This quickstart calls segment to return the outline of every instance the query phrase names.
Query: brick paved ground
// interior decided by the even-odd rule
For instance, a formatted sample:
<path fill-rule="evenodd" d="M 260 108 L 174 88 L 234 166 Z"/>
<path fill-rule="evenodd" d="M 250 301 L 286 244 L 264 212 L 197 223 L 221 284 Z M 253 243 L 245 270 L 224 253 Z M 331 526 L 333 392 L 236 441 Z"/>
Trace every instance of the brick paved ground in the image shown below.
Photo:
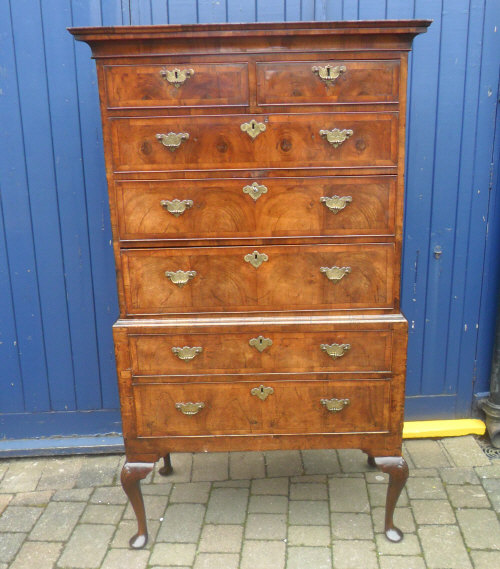
<path fill-rule="evenodd" d="M 401 544 L 390 544 L 382 534 L 386 477 L 366 464 L 365 455 L 357 451 L 320 451 L 253 453 L 178 454 L 173 456 L 174 475 L 165 479 L 156 472 L 143 483 L 151 540 L 146 550 L 132 552 L 126 545 L 135 528 L 135 519 L 118 482 L 123 457 L 115 456 L 1 460 L 0 465 L 0 569 L 94 569 L 403 569 L 495 569 L 500 567 L 500 461 L 489 461 L 472 436 L 439 440 L 417 440 L 405 442 L 405 456 L 412 471 L 406 488 L 399 502 L 395 519 L 406 535 Z"/>

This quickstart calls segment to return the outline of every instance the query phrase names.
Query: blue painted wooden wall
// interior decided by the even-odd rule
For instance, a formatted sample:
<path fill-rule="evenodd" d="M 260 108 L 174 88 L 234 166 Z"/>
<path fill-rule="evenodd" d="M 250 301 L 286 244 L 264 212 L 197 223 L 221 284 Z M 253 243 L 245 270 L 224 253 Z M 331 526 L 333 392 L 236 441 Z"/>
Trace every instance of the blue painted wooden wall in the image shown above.
<path fill-rule="evenodd" d="M 69 26 L 304 20 L 427 18 L 435 19 L 428 33 L 416 39 L 410 62 L 406 230 L 404 244 L 403 310 L 410 322 L 407 419 L 469 417 L 474 393 L 487 391 L 495 299 L 499 277 L 498 243 L 492 240 L 500 235 L 498 217 L 490 213 L 500 210 L 496 186 L 490 189 L 498 162 L 498 147 L 494 143 L 498 91 L 500 3 L 496 0 L 35 0 L 0 0 L 0 439 L 58 435 L 80 435 L 120 431 L 111 331 L 117 308 L 95 71 L 88 46 L 74 42 L 65 29 Z M 443 252 L 437 260 L 433 253 L 438 247 Z"/>

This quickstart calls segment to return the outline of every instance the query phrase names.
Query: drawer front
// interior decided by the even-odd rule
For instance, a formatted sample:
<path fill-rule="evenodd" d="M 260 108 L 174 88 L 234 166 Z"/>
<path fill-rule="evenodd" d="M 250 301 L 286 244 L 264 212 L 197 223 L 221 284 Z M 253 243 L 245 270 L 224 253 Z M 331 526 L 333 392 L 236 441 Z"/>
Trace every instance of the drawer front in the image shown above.
<path fill-rule="evenodd" d="M 248 105 L 248 67 L 246 63 L 221 64 L 211 63 L 204 64 L 177 63 L 162 65 L 119 65 L 105 66 L 104 71 L 106 84 L 107 104 L 109 108 L 123 108 L 180 107 L 190 106 L 194 107 L 222 105 Z"/>
<path fill-rule="evenodd" d="M 223 374 L 286 373 L 389 372 L 392 367 L 392 332 L 388 330 L 344 330 L 332 332 L 328 327 L 322 331 L 301 331 L 293 327 L 290 331 L 262 327 L 246 333 L 218 333 L 207 331 L 203 333 L 185 334 L 129 334 L 129 344 L 134 374 L 148 376 L 155 375 L 160 376 L 200 374 Z M 182 350 L 186 346 L 190 349 Z"/>
<path fill-rule="evenodd" d="M 248 179 L 200 180 L 176 180 L 152 182 L 129 181 L 116 183 L 117 201 L 120 236 L 122 240 L 193 238 L 256 237 L 362 235 L 394 235 L 395 176 L 381 177 L 332 177 L 259 179 L 254 181 Z"/>
<path fill-rule="evenodd" d="M 391 60 L 356 61 L 352 60 L 324 60 L 322 61 L 276 62 L 257 63 L 257 102 L 262 105 L 277 104 L 311 104 L 397 102 L 399 83 L 399 61 Z"/>
<path fill-rule="evenodd" d="M 111 119 L 114 164 L 116 172 L 244 168 L 281 168 L 395 166 L 397 162 L 398 134 L 397 113 L 322 113 L 324 114 L 266 115 L 187 116 L 163 118 L 121 118 Z M 253 138 L 247 133 L 266 128 Z M 336 142 L 335 133 L 346 140 Z M 328 136 L 333 137 L 333 144 L 327 141 Z"/>
<path fill-rule="evenodd" d="M 124 286 L 127 312 L 131 314 L 158 314 L 167 313 L 265 311 L 313 309 L 383 308 L 392 307 L 394 302 L 394 244 L 259 246 L 259 250 L 249 247 L 186 248 L 135 250 L 122 250 Z"/>
<path fill-rule="evenodd" d="M 239 434 L 332 433 L 376 432 L 389 430 L 390 384 L 388 380 L 360 380 L 337 382 L 320 381 L 274 382 L 259 378 L 253 382 L 206 384 L 197 383 L 176 385 L 142 384 L 134 386 L 137 433 L 139 437 L 160 436 L 187 436 Z"/>

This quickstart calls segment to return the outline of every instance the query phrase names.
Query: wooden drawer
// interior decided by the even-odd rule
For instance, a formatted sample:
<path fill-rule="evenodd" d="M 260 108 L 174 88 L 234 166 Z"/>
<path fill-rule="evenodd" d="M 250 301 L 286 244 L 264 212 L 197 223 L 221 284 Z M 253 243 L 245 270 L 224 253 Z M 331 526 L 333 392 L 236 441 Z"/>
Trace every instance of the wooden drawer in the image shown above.
<path fill-rule="evenodd" d="M 372 235 L 394 235 L 395 186 L 397 178 L 390 176 L 380 177 L 331 177 L 248 179 L 220 179 L 116 182 L 116 192 L 120 240 L 190 239 L 194 238 L 257 237 Z"/>
<path fill-rule="evenodd" d="M 339 167 L 396 166 L 398 145 L 398 113 L 347 113 L 252 115 L 183 116 L 165 118 L 111 118 L 111 128 L 114 168 L 118 172 L 219 169 Z M 352 135 L 335 148 L 319 131 L 335 131 L 352 131 Z M 180 141 L 173 141 L 180 146 L 174 150 L 165 146 L 157 137 L 170 133 L 189 135 Z M 241 125 L 250 124 L 252 119 L 265 126 L 265 130 L 253 138 L 241 129 Z"/>
<path fill-rule="evenodd" d="M 181 248 L 159 249 L 131 249 L 121 250 L 126 308 L 127 314 L 153 314 L 211 312 L 266 311 L 315 309 L 390 308 L 394 303 L 394 278 L 395 252 L 393 243 L 376 244 L 328 245 L 294 245 L 260 246 L 258 251 L 251 247 Z M 348 268 L 343 277 L 336 270 L 324 272 L 334 267 Z M 254 267 L 256 256 L 260 266 Z M 174 284 L 181 278 L 185 283 Z"/>
<path fill-rule="evenodd" d="M 133 387 L 137 435 L 141 437 L 260 434 L 313 433 L 344 433 L 383 432 L 389 430 L 390 420 L 391 393 L 389 380 L 317 381 L 280 382 L 264 377 L 255 381 L 238 383 L 147 384 L 137 385 Z M 260 386 L 271 387 L 273 391 L 264 401 L 257 395 L 252 394 L 252 390 L 262 393 Z M 181 409 L 197 411 L 184 403 L 200 403 L 203 407 L 193 415 L 184 414 Z M 339 402 L 333 401 L 328 405 L 343 407 L 340 411 L 329 411 L 322 400 L 343 400 Z"/>
<path fill-rule="evenodd" d="M 177 375 L 185 377 L 193 374 L 313 373 L 364 372 L 389 372 L 392 367 L 392 331 L 387 329 L 377 330 L 345 330 L 333 331 L 326 325 L 322 331 L 308 331 L 292 325 L 285 331 L 276 326 L 261 326 L 250 331 L 218 333 L 208 329 L 198 333 L 186 334 L 172 333 L 128 334 L 133 374 L 139 376 L 166 376 Z M 186 346 L 191 349 L 177 350 Z M 186 381 L 180 377 L 178 381 Z"/>
<path fill-rule="evenodd" d="M 230 105 L 248 105 L 248 65 L 244 63 L 176 63 L 163 65 L 159 64 L 117 65 L 105 65 L 104 70 L 108 108 L 141 108 L 164 107 L 200 107 Z M 182 83 L 182 73 L 188 69 L 187 79 Z M 175 69 L 179 72 L 175 80 Z M 166 77 L 171 77 L 171 83 Z"/>
<path fill-rule="evenodd" d="M 257 102 L 262 105 L 279 104 L 321 104 L 346 103 L 397 102 L 399 97 L 399 60 L 367 60 L 363 61 L 349 60 L 324 60 L 318 61 L 267 62 L 257 63 Z M 328 78 L 328 72 L 331 79 L 324 80 L 320 78 L 320 73 Z"/>

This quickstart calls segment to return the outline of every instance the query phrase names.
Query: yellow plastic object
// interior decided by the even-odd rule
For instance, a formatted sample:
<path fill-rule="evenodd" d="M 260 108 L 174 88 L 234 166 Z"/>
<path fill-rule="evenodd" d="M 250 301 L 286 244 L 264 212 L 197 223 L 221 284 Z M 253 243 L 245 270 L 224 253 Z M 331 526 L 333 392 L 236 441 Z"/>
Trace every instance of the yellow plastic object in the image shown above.
<path fill-rule="evenodd" d="M 464 419 L 460 420 L 447 420 L 425 421 L 412 421 L 404 423 L 403 434 L 403 439 L 422 438 L 462 436 L 471 434 L 484 435 L 486 428 L 485 423 L 477 419 Z"/>

